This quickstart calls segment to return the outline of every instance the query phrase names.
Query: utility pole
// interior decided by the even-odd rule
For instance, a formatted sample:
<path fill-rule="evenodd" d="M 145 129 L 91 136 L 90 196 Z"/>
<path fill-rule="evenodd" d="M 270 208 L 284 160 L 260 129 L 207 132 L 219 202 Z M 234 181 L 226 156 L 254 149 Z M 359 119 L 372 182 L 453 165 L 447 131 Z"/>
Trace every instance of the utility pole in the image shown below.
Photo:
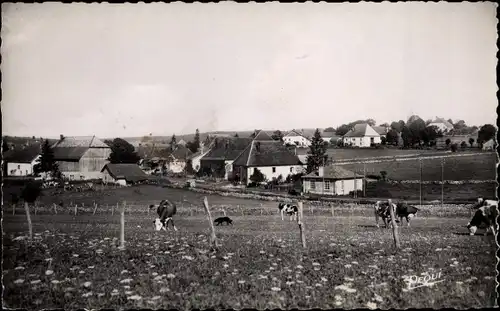
<path fill-rule="evenodd" d="M 364 182 L 363 187 L 363 196 L 366 197 L 366 162 L 363 163 L 364 166 L 363 171 L 364 175 L 363 182 Z"/>
<path fill-rule="evenodd" d="M 420 194 L 419 198 L 420 206 L 422 205 L 422 162 L 421 158 L 419 158 L 420 172 Z"/>
<path fill-rule="evenodd" d="M 441 169 L 442 175 L 441 192 L 441 205 L 443 208 L 444 196 L 444 166 L 445 158 L 443 157 L 441 162 L 442 170 Z"/>

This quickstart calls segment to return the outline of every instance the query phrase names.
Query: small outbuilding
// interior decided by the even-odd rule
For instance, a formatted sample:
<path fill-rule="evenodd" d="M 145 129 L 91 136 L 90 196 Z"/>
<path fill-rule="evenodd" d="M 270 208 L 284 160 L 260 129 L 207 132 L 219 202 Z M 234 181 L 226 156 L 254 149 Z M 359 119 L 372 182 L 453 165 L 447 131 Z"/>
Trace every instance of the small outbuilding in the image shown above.
<path fill-rule="evenodd" d="M 136 164 L 121 163 L 113 164 L 108 162 L 101 171 L 103 182 L 108 183 L 114 183 L 125 186 L 139 182 L 145 181 L 149 179 L 148 175 Z"/>

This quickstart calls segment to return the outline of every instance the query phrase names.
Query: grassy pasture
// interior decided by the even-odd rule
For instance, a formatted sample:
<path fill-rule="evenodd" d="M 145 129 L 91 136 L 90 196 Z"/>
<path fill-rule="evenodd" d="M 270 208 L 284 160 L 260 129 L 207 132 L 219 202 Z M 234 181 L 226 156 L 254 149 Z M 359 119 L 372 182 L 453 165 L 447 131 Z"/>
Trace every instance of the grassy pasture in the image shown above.
<path fill-rule="evenodd" d="M 330 148 L 326 150 L 329 157 L 336 161 L 345 160 L 355 159 L 360 158 L 372 158 L 376 157 L 397 156 L 417 155 L 421 154 L 424 155 L 445 154 L 445 151 L 429 150 L 422 150 L 410 149 L 406 150 L 400 149 L 382 149 L 360 148 L 344 148 Z M 304 154 L 308 152 L 306 150 Z"/>
<path fill-rule="evenodd" d="M 444 180 L 492 180 L 496 179 L 496 157 L 495 153 L 478 153 L 473 156 L 460 156 L 445 158 L 444 169 Z M 415 158 L 414 159 L 402 161 L 387 161 L 375 163 L 366 163 L 366 168 L 367 174 L 372 174 L 379 175 L 381 171 L 387 171 L 387 178 L 395 180 L 420 180 L 420 167 L 419 160 Z M 438 158 L 434 159 L 422 159 L 422 181 L 441 181 L 441 159 Z M 340 164 L 346 169 L 355 171 L 362 174 L 363 172 L 363 163 L 350 163 L 348 164 Z"/>
<path fill-rule="evenodd" d="M 37 215 L 32 215 L 36 235 L 33 244 L 15 237 L 26 235 L 27 227 L 23 213 L 14 215 L 4 210 L 4 302 L 7 307 L 32 309 L 55 308 L 73 309 L 80 308 L 161 308 L 189 309 L 194 308 L 366 308 L 441 308 L 445 307 L 464 308 L 493 306 L 495 302 L 495 244 L 491 236 L 468 236 L 465 226 L 470 218 L 469 210 L 462 207 L 422 207 L 422 211 L 412 222 L 412 227 L 401 227 L 401 250 L 394 251 L 391 230 L 375 227 L 373 213 L 369 207 L 335 206 L 333 218 L 330 208 L 304 206 L 308 250 L 301 250 L 297 224 L 286 219 L 282 222 L 277 213 L 276 202 L 271 202 L 216 196 L 207 196 L 214 216 L 220 216 L 222 206 L 234 221 L 234 226 L 216 226 L 217 235 L 222 245 L 218 253 L 210 251 L 207 244 L 208 224 L 201 211 L 201 194 L 181 190 L 147 186 L 103 192 L 101 196 L 63 197 L 44 196 L 42 200 L 87 202 L 75 217 L 70 210 L 62 210 L 56 215 L 49 209 L 41 209 Z M 146 206 L 151 202 L 169 197 L 180 205 L 175 221 L 180 231 L 152 232 L 152 215 L 147 214 Z M 126 212 L 126 251 L 118 250 L 119 214 L 110 215 L 109 207 L 120 200 L 132 202 Z M 408 291 L 405 277 L 441 271 L 443 281 L 431 287 L 423 287 Z M 100 204 L 97 213 L 92 215 L 92 200 Z"/>

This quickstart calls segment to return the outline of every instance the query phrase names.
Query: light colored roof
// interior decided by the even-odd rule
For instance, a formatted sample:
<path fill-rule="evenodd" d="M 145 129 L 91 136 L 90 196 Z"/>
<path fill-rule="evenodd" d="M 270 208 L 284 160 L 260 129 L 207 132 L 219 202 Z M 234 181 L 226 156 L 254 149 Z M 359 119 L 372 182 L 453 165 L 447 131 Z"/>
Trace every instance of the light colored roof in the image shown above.
<path fill-rule="evenodd" d="M 53 147 L 77 147 L 98 148 L 110 148 L 110 147 L 98 138 L 94 136 L 71 136 L 69 137 L 63 137 L 63 139 L 55 143 Z"/>
<path fill-rule="evenodd" d="M 378 137 L 381 135 L 375 131 L 369 124 L 365 123 L 362 124 L 357 124 L 348 132 L 343 136 L 346 137 Z"/>
<path fill-rule="evenodd" d="M 373 129 L 380 135 L 387 135 L 387 133 L 388 131 L 386 127 L 382 126 L 372 126 Z"/>
<path fill-rule="evenodd" d="M 436 119 L 432 121 L 429 125 L 436 124 L 444 124 L 447 128 L 451 129 L 455 127 L 451 124 L 451 123 L 444 119 L 445 118 L 436 117 Z"/>
<path fill-rule="evenodd" d="M 234 160 L 233 165 L 236 166 L 251 167 L 274 166 L 302 165 L 302 164 L 297 156 L 296 156 L 282 143 L 278 141 L 254 141 Z"/>
<path fill-rule="evenodd" d="M 300 136 L 305 138 L 309 140 L 311 139 L 309 137 L 294 129 L 290 131 L 285 135 L 283 136 L 285 137 L 290 136 L 294 137 L 296 136 Z"/>
<path fill-rule="evenodd" d="M 354 179 L 355 175 L 354 171 L 350 171 L 341 167 L 342 166 L 335 165 L 331 165 L 329 166 L 325 166 L 323 176 L 320 177 L 319 174 L 318 170 L 314 171 L 302 178 L 316 178 L 337 179 Z M 357 178 L 361 177 L 357 174 Z"/>

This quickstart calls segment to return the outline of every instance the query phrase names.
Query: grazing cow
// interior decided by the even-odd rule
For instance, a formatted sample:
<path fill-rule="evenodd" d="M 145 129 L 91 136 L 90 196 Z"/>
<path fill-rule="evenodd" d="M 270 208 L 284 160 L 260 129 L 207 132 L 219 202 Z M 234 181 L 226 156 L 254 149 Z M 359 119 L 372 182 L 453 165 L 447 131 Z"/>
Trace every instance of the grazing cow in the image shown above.
<path fill-rule="evenodd" d="M 490 206 L 495 205 L 493 206 L 498 206 L 498 200 L 486 200 L 483 198 L 478 198 L 478 202 L 471 208 L 473 209 L 477 209 L 483 206 Z"/>
<path fill-rule="evenodd" d="M 280 211 L 282 220 L 284 220 L 283 216 L 285 212 L 286 214 L 290 216 L 290 220 L 294 219 L 295 221 L 297 218 L 298 210 L 297 206 L 285 203 L 279 203 L 279 205 L 278 207 Z"/>
<path fill-rule="evenodd" d="M 401 225 L 403 222 L 403 218 L 405 218 L 407 222 L 407 226 L 410 226 L 410 219 L 416 216 L 416 213 L 420 210 L 415 207 L 407 204 L 405 203 L 397 203 L 396 206 L 396 211 L 395 215 L 400 218 Z"/>
<path fill-rule="evenodd" d="M 232 221 L 233 222 L 229 217 L 225 216 L 223 217 L 219 217 L 214 220 L 214 222 L 217 226 L 223 223 L 226 223 L 228 225 L 232 225 Z"/>
<path fill-rule="evenodd" d="M 496 220 L 498 213 L 497 206 L 493 205 L 488 206 L 483 206 L 478 209 L 474 214 L 471 220 L 467 225 L 470 235 L 474 235 L 479 227 L 487 226 L 484 235 L 487 235 L 488 231 L 492 231 L 493 235 L 495 235 L 496 224 Z"/>
<path fill-rule="evenodd" d="M 177 231 L 177 229 L 174 224 L 173 217 L 176 213 L 176 205 L 168 200 L 162 200 L 158 206 L 157 209 L 158 218 L 156 218 L 154 222 L 156 231 L 160 231 L 162 229 L 167 230 L 168 228 L 168 222 L 171 221 L 173 226 L 174 230 Z M 155 207 L 155 205 L 150 205 L 149 208 L 151 209 Z"/>
<path fill-rule="evenodd" d="M 379 216 L 383 221 L 386 228 L 388 227 L 388 223 L 391 224 L 391 217 L 390 213 L 389 204 L 388 202 L 377 201 L 374 207 L 374 211 L 376 223 L 377 228 L 379 228 Z M 396 213 L 396 204 L 392 203 L 392 207 L 394 212 L 395 215 Z M 399 223 L 399 222 L 396 217 L 396 222 Z"/>

